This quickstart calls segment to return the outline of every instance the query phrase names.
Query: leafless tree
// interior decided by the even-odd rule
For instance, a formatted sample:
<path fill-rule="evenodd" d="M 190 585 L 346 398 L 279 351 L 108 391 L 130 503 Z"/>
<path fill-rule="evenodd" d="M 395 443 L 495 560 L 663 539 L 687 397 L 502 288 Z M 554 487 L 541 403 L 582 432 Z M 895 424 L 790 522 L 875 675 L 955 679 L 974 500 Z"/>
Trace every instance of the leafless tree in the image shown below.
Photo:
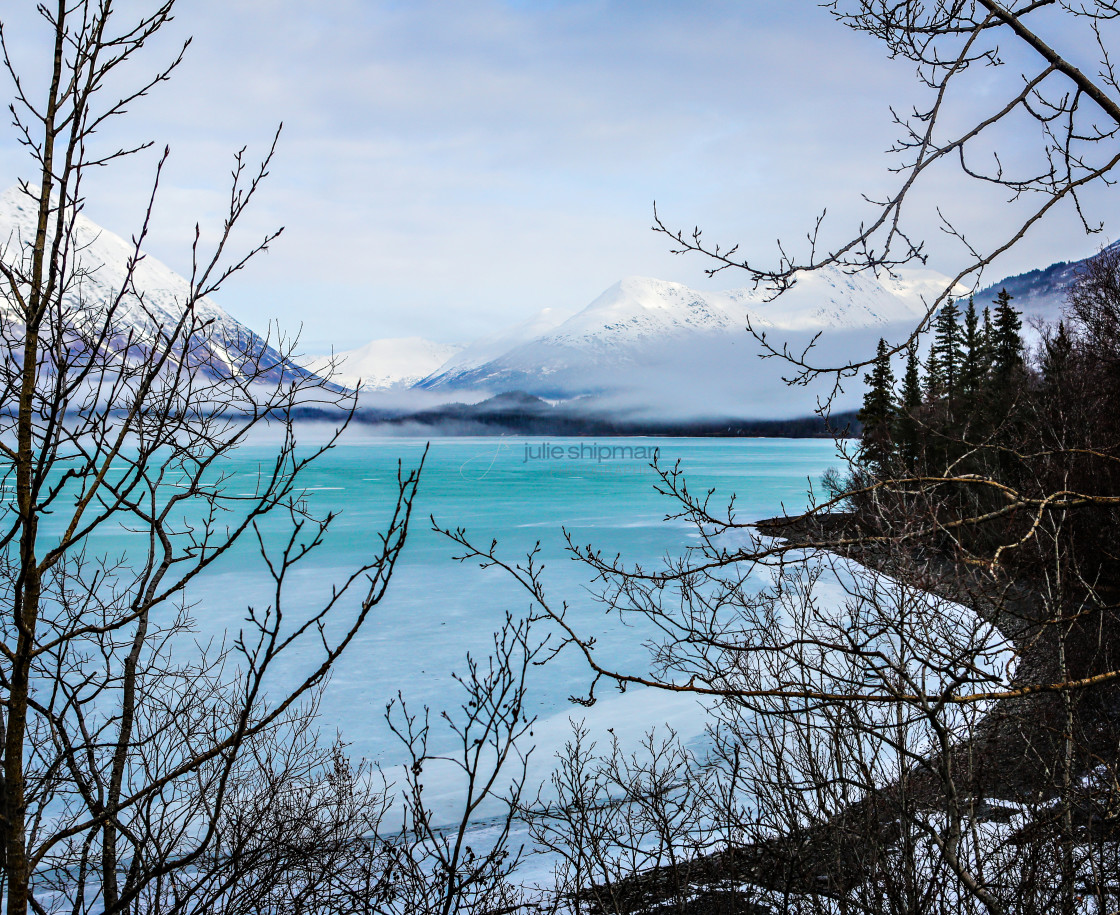
<path fill-rule="evenodd" d="M 737 900 L 804 912 L 1113 912 L 1120 903 L 1113 775 L 1118 751 L 1116 621 L 1118 515 L 1115 338 L 1120 268 L 1107 251 L 1075 283 L 1065 326 L 1044 331 L 1047 350 L 1003 380 L 1000 396 L 975 393 L 949 411 L 934 403 L 909 416 L 928 445 L 914 460 L 871 470 L 855 460 L 802 515 L 765 525 L 760 536 L 708 494 L 690 492 L 680 467 L 659 467 L 657 484 L 672 501 L 671 516 L 692 522 L 699 544 L 656 569 L 628 564 L 608 549 L 569 542 L 570 552 L 598 578 L 602 603 L 621 619 L 642 618 L 658 633 L 650 670 L 618 670 L 547 593 L 539 569 L 453 533 L 465 554 L 518 579 L 559 632 L 563 645 L 584 655 L 593 680 L 586 702 L 608 685 L 695 693 L 709 698 L 716 722 L 710 789 L 692 796 L 701 820 L 728 838 L 715 855 L 681 839 L 681 857 L 703 854 L 753 893 Z M 976 237 L 941 208 L 942 229 L 960 244 L 961 266 L 895 354 L 914 344 L 960 281 L 974 285 L 985 269 L 1061 206 L 1073 207 L 1087 233 L 1102 229 L 1090 214 L 1092 199 L 1111 185 L 1120 128 L 1120 92 L 1111 55 L 1120 9 L 1111 2 L 956 0 L 837 0 L 826 5 L 841 24 L 879 39 L 890 55 L 910 60 L 930 102 L 898 121 L 898 186 L 845 243 L 826 246 L 819 220 L 803 254 L 781 247 L 775 266 L 654 221 L 679 249 L 713 258 L 712 273 L 735 268 L 779 298 L 806 270 L 891 271 L 926 258 L 909 217 L 916 193 L 943 169 L 1004 194 L 1007 212 L 997 236 Z M 562 832 L 568 847 L 626 847 L 635 832 L 599 835 L 608 804 L 567 805 Z M 875 355 L 826 366 L 759 333 L 766 354 L 786 360 L 797 383 L 828 374 L 836 385 L 857 376 Z M 626 796 L 588 763 L 578 741 L 561 771 L 588 796 Z M 596 881 L 584 862 L 584 890 L 611 888 L 592 903 L 607 911 L 636 884 L 670 880 L 660 871 Z M 991 79 L 992 68 L 1013 68 L 1019 79 Z M 969 92 L 979 78 L 998 94 Z M 695 868 L 694 891 L 712 881 Z M 657 908 L 648 897 L 634 911 Z"/>
<path fill-rule="evenodd" d="M 697 252 L 712 260 L 711 274 L 728 269 L 741 271 L 776 297 L 796 283 L 799 273 L 831 266 L 848 272 L 887 271 L 926 260 L 919 222 L 926 217 L 915 199 L 947 172 L 966 178 L 976 193 L 993 190 L 993 203 L 1006 213 L 997 230 L 971 233 L 952 218 L 952 201 L 938 201 L 939 229 L 958 242 L 960 265 L 943 291 L 927 303 L 927 315 L 908 340 L 894 341 L 894 352 L 903 352 L 962 282 L 973 289 L 986 268 L 1061 207 L 1073 208 L 1086 232 L 1097 233 L 1104 227 L 1093 215 L 1093 198 L 1107 191 L 1120 156 L 1116 144 L 1120 123 L 1120 92 L 1113 60 L 1120 8 L 1110 0 L 931 0 L 831 0 L 823 4 L 840 24 L 878 40 L 890 56 L 912 62 L 918 86 L 925 94 L 909 114 L 894 114 L 900 134 L 892 150 L 897 187 L 883 199 L 871 200 L 873 215 L 842 243 L 826 244 L 821 235 L 824 213 L 808 234 L 805 250 L 796 251 L 780 243 L 777 263 L 769 264 L 732 246 L 709 243 L 699 228 L 688 232 L 672 228 L 655 212 L 654 229 L 672 237 L 679 252 Z M 788 362 L 798 383 L 826 373 L 838 381 L 856 377 L 875 354 L 841 365 L 819 365 L 810 349 L 794 350 L 757 332 L 766 352 Z"/>
<path fill-rule="evenodd" d="M 636 750 L 625 751 L 615 736 L 604 752 L 598 752 L 584 724 L 574 724 L 572 737 L 558 756 L 547 801 L 541 794 L 526 812 L 537 848 L 551 853 L 555 860 L 556 898 L 579 910 L 627 914 L 649 904 L 664 905 L 671 911 L 681 911 L 694 892 L 692 866 L 703 853 L 719 847 L 709 809 L 702 801 L 708 775 L 670 729 L 663 737 L 650 730 Z M 652 889 L 633 882 L 633 874 L 655 871 L 665 876 Z"/>
<path fill-rule="evenodd" d="M 439 716 L 454 736 L 452 753 L 438 753 L 430 748 L 431 710 L 425 707 L 423 715 L 411 714 L 402 696 L 386 710 L 390 726 L 405 748 L 408 758 L 403 806 L 404 822 L 396 848 L 393 912 L 402 915 L 495 915 L 528 909 L 528 903 L 514 876 L 524 849 L 510 847 L 510 832 L 520 810 L 529 753 L 524 741 L 533 724 L 525 708 L 527 674 L 534 664 L 541 663 L 546 644 L 533 641 L 531 622 L 508 619 L 494 638 L 494 652 L 483 662 L 468 656 L 466 675 L 455 675 L 465 694 L 457 712 L 442 711 Z M 438 825 L 424 793 L 424 778 L 441 768 L 443 777 L 451 775 L 459 793 L 456 815 L 448 825 Z M 469 829 L 486 813 L 491 828 L 481 847 L 473 847 Z"/>
<path fill-rule="evenodd" d="M 369 555 L 321 606 L 289 606 L 286 584 L 293 568 L 321 545 L 333 518 L 314 516 L 301 499 L 301 474 L 340 434 L 352 405 L 340 389 L 291 365 L 292 341 L 263 341 L 221 321 L 206 298 L 279 235 L 271 233 L 247 253 L 231 253 L 231 236 L 266 177 L 276 141 L 257 166 L 236 155 L 226 216 L 211 251 L 195 237 L 189 286 L 172 306 L 151 301 L 141 269 L 152 210 L 151 201 L 133 238 L 125 272 L 110 288 L 100 265 L 89 261 L 82 227 L 83 183 L 91 171 L 125 161 L 141 150 L 100 146 L 106 127 L 176 70 L 183 53 L 121 93 L 135 61 L 172 16 L 173 0 L 121 15 L 110 0 L 62 0 L 38 8 L 52 51 L 43 91 L 36 95 L 14 65 L 10 42 L 26 40 L 0 25 L 4 64 L 13 88 L 12 125 L 35 173 L 20 189 L 22 206 L 34 215 L 32 233 L 0 239 L 0 479 L 0 532 L 2 771 L 0 866 L 9 915 L 34 911 L 366 911 L 384 891 L 383 848 L 360 840 L 376 826 L 383 796 L 336 751 L 318 747 L 307 724 L 316 690 L 383 596 L 405 539 L 420 470 L 402 471 L 386 530 L 372 539 Z M 231 637 L 188 660 L 171 646 L 191 629 L 188 587 L 240 541 L 256 542 L 274 585 Z M 254 430 L 269 425 L 281 442 L 250 486 L 233 479 L 226 461 Z M 311 406 L 335 411 L 340 427 L 326 444 L 297 448 L 293 414 Z M 144 546 L 125 557 L 102 556 L 93 541 L 98 534 L 123 530 Z M 280 685 L 273 675 L 278 660 L 301 651 L 303 674 Z M 364 882 L 368 891 L 360 906 L 335 905 Z M 166 150 L 153 171 L 151 199 L 155 198 Z"/>

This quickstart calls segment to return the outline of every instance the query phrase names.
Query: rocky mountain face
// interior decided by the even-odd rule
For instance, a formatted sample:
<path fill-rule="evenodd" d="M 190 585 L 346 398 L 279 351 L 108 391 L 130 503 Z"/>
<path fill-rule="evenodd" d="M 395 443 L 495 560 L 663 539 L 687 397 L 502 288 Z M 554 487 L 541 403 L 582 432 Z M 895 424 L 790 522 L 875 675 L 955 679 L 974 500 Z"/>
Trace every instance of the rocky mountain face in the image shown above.
<path fill-rule="evenodd" d="M 129 359 L 144 360 L 160 345 L 160 339 L 177 325 L 191 296 L 191 283 L 157 260 L 144 254 L 128 269 L 136 254 L 134 246 L 80 213 L 74 218 L 66 285 L 61 298 L 63 320 L 75 343 L 99 335 L 112 302 L 112 317 L 103 344 L 125 353 Z M 285 359 L 269 341 L 233 318 L 212 299 L 202 297 L 195 305 L 195 318 L 204 325 L 182 357 L 193 369 L 214 377 L 230 377 L 250 371 L 257 379 L 271 384 L 311 379 L 309 371 Z M 14 267 L 27 261 L 34 241 L 37 209 L 35 188 L 12 187 L 0 194 L 0 260 Z M 19 336 L 22 319 L 12 302 L 0 298 L 0 318 L 6 326 L 3 337 L 8 341 Z"/>
<path fill-rule="evenodd" d="M 978 309 L 994 300 L 1001 289 L 1005 288 L 1014 298 L 1014 305 L 1026 315 L 1037 316 L 1049 321 L 1057 321 L 1067 292 L 1078 272 L 1093 255 L 1080 260 L 1071 262 L 1058 262 L 1046 267 L 1007 277 L 980 290 L 974 296 Z M 1110 246 L 1111 250 L 1120 246 L 1118 242 Z"/>

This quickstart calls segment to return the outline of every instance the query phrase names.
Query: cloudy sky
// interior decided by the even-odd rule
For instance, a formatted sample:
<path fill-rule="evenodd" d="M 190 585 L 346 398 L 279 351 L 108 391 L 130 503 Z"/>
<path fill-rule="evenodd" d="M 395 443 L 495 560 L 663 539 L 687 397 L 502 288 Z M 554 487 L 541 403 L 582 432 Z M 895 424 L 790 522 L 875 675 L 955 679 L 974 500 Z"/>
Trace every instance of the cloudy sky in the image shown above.
<path fill-rule="evenodd" d="M 106 144 L 151 139 L 172 149 L 149 251 L 181 272 L 189 269 L 189 242 L 197 219 L 208 236 L 220 220 L 232 154 L 243 145 L 260 155 L 280 121 L 285 125 L 271 177 L 245 227 L 242 243 L 283 224 L 284 236 L 217 297 L 235 316 L 259 330 L 273 320 L 301 334 L 307 352 L 349 348 L 379 337 L 419 335 L 446 342 L 466 341 L 550 307 L 574 312 L 624 275 L 649 275 L 715 290 L 743 284 L 731 272 L 705 279 L 702 260 L 672 256 L 668 240 L 650 231 L 654 199 L 666 221 L 687 229 L 699 223 L 709 236 L 766 259 L 780 237 L 795 249 L 821 209 L 829 208 L 828 236 L 839 240 L 870 212 L 860 196 L 890 189 L 891 105 L 903 112 L 922 98 L 906 62 L 890 61 L 874 39 L 845 30 L 812 0 L 319 0 L 191 0 L 125 79 L 148 73 L 188 35 L 194 40 L 177 75 L 102 136 Z M 134 230 L 156 159 L 148 155 L 89 178 L 87 215 L 122 235 Z M 946 175 L 915 198 L 914 220 L 931 241 L 931 266 L 949 272 L 959 252 L 937 231 L 931 214 L 935 202 L 982 227 L 1001 218 L 1000 197 L 981 198 Z M 1000 264 L 1000 275 L 1090 253 L 1103 239 L 1084 237 L 1067 213 L 1052 220 Z M 50 48 L 30 0 L 20 0 L 1 14 L 16 62 L 34 77 Z M 5 186 L 30 171 L 10 129 L 0 135 L 0 169 Z M 1115 203 L 1103 199 L 1098 218 L 1107 219 Z"/>

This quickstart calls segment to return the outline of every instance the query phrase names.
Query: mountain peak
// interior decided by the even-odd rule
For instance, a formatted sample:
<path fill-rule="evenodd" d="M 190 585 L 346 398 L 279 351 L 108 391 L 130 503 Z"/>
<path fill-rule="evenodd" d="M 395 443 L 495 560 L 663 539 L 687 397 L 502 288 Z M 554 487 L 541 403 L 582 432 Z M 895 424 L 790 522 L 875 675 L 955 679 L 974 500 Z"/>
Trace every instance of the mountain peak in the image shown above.
<path fill-rule="evenodd" d="M 515 389 L 546 398 L 564 400 L 588 395 L 625 400 L 628 406 L 677 409 L 691 398 L 697 416 L 721 403 L 729 415 L 765 415 L 778 407 L 787 412 L 791 407 L 780 403 L 781 374 L 775 364 L 751 361 L 759 346 L 746 328 L 775 329 L 806 346 L 818 330 L 837 330 L 849 348 L 865 344 L 873 350 L 877 336 L 910 327 L 923 310 L 922 293 L 935 279 L 929 275 L 891 286 L 879 278 L 826 269 L 806 276 L 780 300 L 768 303 L 762 290 L 747 288 L 703 292 L 676 282 L 641 276 L 624 276 L 571 318 L 528 335 L 525 324 L 518 332 L 490 338 L 486 346 L 470 346 L 417 386 L 428 389 L 498 393 Z M 761 385 L 757 379 L 762 375 L 774 376 Z M 814 404 L 796 406 L 806 413 Z"/>

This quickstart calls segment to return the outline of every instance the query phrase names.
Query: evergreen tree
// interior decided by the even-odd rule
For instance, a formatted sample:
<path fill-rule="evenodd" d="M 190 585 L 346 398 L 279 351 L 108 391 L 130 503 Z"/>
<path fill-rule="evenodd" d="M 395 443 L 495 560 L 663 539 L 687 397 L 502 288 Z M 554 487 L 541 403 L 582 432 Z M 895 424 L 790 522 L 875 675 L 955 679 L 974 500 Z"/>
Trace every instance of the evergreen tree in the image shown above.
<path fill-rule="evenodd" d="M 907 353 L 906 366 L 903 379 L 897 426 L 898 430 L 897 437 L 899 453 L 905 468 L 911 472 L 916 471 L 921 452 L 921 439 L 920 428 L 917 417 L 922 405 L 922 393 L 916 342 L 910 344 Z"/>
<path fill-rule="evenodd" d="M 961 371 L 961 387 L 963 392 L 970 397 L 976 394 L 980 387 L 985 373 L 984 368 L 985 357 L 983 331 L 980 326 L 974 300 L 970 297 L 965 315 L 963 339 L 963 359 Z"/>
<path fill-rule="evenodd" d="M 936 351 L 931 348 L 926 360 L 924 394 L 926 400 L 931 402 L 939 400 L 944 395 L 944 378 Z"/>
<path fill-rule="evenodd" d="M 992 365 L 993 332 L 990 309 L 985 307 L 983 313 L 983 326 L 981 340 L 980 379 L 981 383 L 985 380 L 991 371 Z"/>
<path fill-rule="evenodd" d="M 994 317 L 992 333 L 992 364 L 994 373 L 1001 384 L 1007 384 L 1017 368 L 1023 367 L 1023 341 L 1021 335 L 1021 319 L 1019 313 L 1010 303 L 1013 297 L 1003 288 L 994 302 L 996 307 Z"/>
<path fill-rule="evenodd" d="M 960 388 L 962 367 L 964 360 L 963 334 L 959 322 L 960 315 L 959 307 L 950 299 L 947 304 L 939 311 L 934 321 L 934 338 L 931 349 L 929 364 L 929 378 L 928 383 L 931 395 L 936 398 L 947 397 L 951 406 Z"/>
<path fill-rule="evenodd" d="M 1046 340 L 1041 360 L 1041 366 L 1043 385 L 1048 389 L 1056 389 L 1060 387 L 1069 368 L 1073 347 L 1072 341 L 1067 331 L 1064 321 L 1060 321 L 1054 336 Z"/>
<path fill-rule="evenodd" d="M 861 458 L 876 476 L 885 476 L 889 471 L 894 448 L 892 428 L 896 413 L 894 398 L 894 387 L 895 381 L 891 367 L 889 350 L 885 340 L 881 338 L 878 344 L 876 357 L 871 370 L 865 377 L 868 388 L 858 417 L 863 427 Z"/>
<path fill-rule="evenodd" d="M 984 398 L 983 422 L 988 435 L 1000 440 L 1012 439 L 1023 433 L 1025 381 L 1024 345 L 1021 335 L 1021 321 L 1019 313 L 1011 304 L 1012 296 L 1003 288 L 994 302 L 991 338 L 991 369 Z M 1009 485 L 1018 485 L 1019 464 L 1010 451 L 1001 450 L 990 456 L 990 466 L 986 471 Z"/>
<path fill-rule="evenodd" d="M 902 408 L 910 413 L 916 413 L 922 404 L 921 382 L 919 372 L 919 363 L 917 351 L 917 343 L 913 342 L 908 346 L 906 367 L 903 379 L 902 398 Z"/>

